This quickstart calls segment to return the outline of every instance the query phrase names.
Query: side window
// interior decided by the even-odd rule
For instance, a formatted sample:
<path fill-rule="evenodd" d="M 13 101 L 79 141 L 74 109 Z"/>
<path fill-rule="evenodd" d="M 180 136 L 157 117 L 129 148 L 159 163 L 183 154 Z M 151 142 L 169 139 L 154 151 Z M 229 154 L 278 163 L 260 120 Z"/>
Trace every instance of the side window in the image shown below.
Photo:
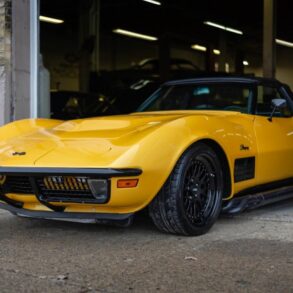
<path fill-rule="evenodd" d="M 285 98 L 280 92 L 278 88 L 266 86 L 258 86 L 257 91 L 257 96 L 256 113 L 257 115 L 266 116 L 270 116 L 270 115 L 272 111 L 272 100 L 275 99 L 285 99 Z M 289 105 L 287 105 L 287 107 L 279 111 L 275 112 L 274 116 L 281 117 L 290 117 L 292 114 Z"/>

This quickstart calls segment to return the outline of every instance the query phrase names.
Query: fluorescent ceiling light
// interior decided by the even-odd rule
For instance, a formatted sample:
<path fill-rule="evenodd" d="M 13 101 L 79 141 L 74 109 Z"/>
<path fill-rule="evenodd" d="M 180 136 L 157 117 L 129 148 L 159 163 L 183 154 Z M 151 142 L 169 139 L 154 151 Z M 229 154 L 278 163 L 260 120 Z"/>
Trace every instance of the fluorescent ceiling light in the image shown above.
<path fill-rule="evenodd" d="M 207 48 L 203 46 L 196 44 L 195 44 L 191 46 L 192 49 L 205 52 L 207 51 Z"/>
<path fill-rule="evenodd" d="M 39 20 L 45 22 L 56 24 L 59 24 L 64 23 L 64 20 L 53 18 L 45 16 L 39 16 Z"/>
<path fill-rule="evenodd" d="M 155 41 L 159 39 L 156 37 L 151 36 L 138 33 L 130 31 L 129 31 L 122 29 L 114 29 L 113 32 L 119 34 L 120 34 L 131 37 L 138 38 L 150 41 Z"/>
<path fill-rule="evenodd" d="M 232 28 L 224 26 L 220 24 L 215 23 L 210 21 L 205 21 L 204 24 L 220 29 L 233 33 L 241 35 L 243 35 L 243 32 L 239 30 Z"/>
<path fill-rule="evenodd" d="M 249 66 L 249 62 L 245 60 L 243 60 L 243 65 L 245 66 Z"/>
<path fill-rule="evenodd" d="M 276 39 L 276 43 L 280 45 L 282 45 L 288 47 L 293 48 L 293 43 L 291 42 L 286 41 L 278 39 Z"/>
<path fill-rule="evenodd" d="M 237 34 L 243 35 L 243 32 L 239 30 L 227 27 L 226 28 L 225 27 L 226 31 L 231 32 Z"/>
<path fill-rule="evenodd" d="M 213 49 L 213 53 L 216 55 L 220 55 L 221 53 L 221 51 L 217 49 Z"/>
<path fill-rule="evenodd" d="M 161 2 L 153 0 L 142 0 L 142 1 L 150 3 L 156 5 L 161 5 Z"/>
<path fill-rule="evenodd" d="M 204 24 L 218 28 L 224 30 L 226 30 L 226 27 L 222 25 L 218 24 L 208 21 L 204 22 Z"/>

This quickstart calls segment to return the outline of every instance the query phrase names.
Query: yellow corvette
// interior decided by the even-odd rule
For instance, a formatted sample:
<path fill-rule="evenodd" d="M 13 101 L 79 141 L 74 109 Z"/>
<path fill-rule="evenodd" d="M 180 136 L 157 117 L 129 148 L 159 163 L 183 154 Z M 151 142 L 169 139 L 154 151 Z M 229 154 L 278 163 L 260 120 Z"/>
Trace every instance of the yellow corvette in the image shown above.
<path fill-rule="evenodd" d="M 288 87 L 278 81 L 258 78 L 225 77 L 221 78 L 206 78 L 168 82 L 159 89 L 133 114 L 66 121 L 39 119 L 31 119 L 14 122 L 0 128 L 0 208 L 5 209 L 18 216 L 40 218 L 92 222 L 117 221 L 128 225 L 136 212 L 147 207 L 154 224 L 162 231 L 185 235 L 200 235 L 209 230 L 216 220 L 220 212 L 234 213 L 293 196 L 293 103 L 292 94 Z"/>

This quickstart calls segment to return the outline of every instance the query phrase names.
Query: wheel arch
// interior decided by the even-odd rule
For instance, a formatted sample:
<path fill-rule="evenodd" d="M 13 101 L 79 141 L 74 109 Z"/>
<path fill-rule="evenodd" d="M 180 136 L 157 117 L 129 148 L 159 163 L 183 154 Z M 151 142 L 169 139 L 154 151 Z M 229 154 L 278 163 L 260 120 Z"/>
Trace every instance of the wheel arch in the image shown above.
<path fill-rule="evenodd" d="M 149 204 L 149 214 L 155 225 L 162 231 L 182 235 L 202 235 L 208 231 L 220 214 L 222 208 L 221 201 L 229 196 L 231 189 L 231 183 L 229 164 L 228 159 L 222 147 L 214 140 L 207 138 L 203 138 L 193 142 L 187 147 L 177 162 L 171 174 L 158 193 Z M 181 186 L 180 182 L 184 181 L 186 174 L 185 165 L 190 166 L 189 160 L 192 160 L 193 156 L 197 155 L 196 150 L 199 150 L 198 155 L 208 147 L 210 152 L 205 153 L 212 155 L 212 159 L 217 156 L 223 169 L 224 181 L 223 179 L 224 187 L 220 183 L 221 189 L 223 188 L 223 194 L 215 189 L 213 197 L 215 201 L 212 206 L 211 212 L 202 226 L 193 226 L 186 215 L 186 211 L 184 207 L 183 190 L 185 190 L 184 186 Z M 211 150 L 215 153 L 215 155 L 211 154 Z M 193 209 L 192 213 L 196 213 Z"/>
<path fill-rule="evenodd" d="M 224 150 L 223 149 L 215 140 L 211 139 L 201 139 L 197 141 L 192 145 L 199 143 L 202 143 L 207 145 L 213 149 L 218 156 L 223 167 L 224 177 L 224 199 L 231 197 L 232 187 L 231 172 L 228 159 Z"/>

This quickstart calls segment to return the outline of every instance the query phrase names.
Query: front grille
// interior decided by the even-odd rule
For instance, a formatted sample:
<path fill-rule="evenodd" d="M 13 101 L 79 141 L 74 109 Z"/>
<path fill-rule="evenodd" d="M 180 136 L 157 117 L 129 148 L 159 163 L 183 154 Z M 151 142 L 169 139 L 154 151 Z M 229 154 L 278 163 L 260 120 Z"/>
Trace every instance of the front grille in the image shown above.
<path fill-rule="evenodd" d="M 26 194 L 32 194 L 34 193 L 28 177 L 24 176 L 8 176 L 5 181 L 3 186 L 3 190 L 7 193 Z"/>
<path fill-rule="evenodd" d="M 88 202 L 92 202 L 97 200 L 93 196 L 91 191 L 88 185 L 87 180 L 90 178 L 84 177 L 51 176 L 49 177 L 37 178 L 36 182 L 39 189 L 40 193 L 46 200 L 54 202 L 54 201 L 73 202 L 77 201 Z"/>
<path fill-rule="evenodd" d="M 66 202 L 89 203 L 98 203 L 97 198 L 94 197 L 90 188 L 88 184 L 88 179 L 95 179 L 91 177 L 79 176 L 52 176 L 38 177 L 34 176 L 32 178 L 38 191 L 38 196 L 43 200 L 50 202 Z M 5 182 L 1 182 L 0 187 L 0 192 L 6 194 L 10 193 L 19 194 L 36 194 L 31 184 L 29 176 L 14 176 L 10 175 L 5 178 Z"/>

